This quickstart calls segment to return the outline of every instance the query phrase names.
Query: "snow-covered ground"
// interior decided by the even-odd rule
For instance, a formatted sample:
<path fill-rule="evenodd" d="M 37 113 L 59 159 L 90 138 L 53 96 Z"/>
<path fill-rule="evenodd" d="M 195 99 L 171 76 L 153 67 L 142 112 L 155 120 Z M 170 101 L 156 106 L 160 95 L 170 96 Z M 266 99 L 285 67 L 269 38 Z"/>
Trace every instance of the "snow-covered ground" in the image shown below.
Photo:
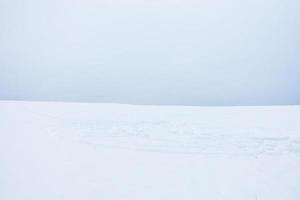
<path fill-rule="evenodd" d="M 300 199 L 300 106 L 236 107 L 195 107 L 173 106 L 141 106 L 114 104 L 78 103 L 20 102 L 8 101 L 0 101 L 0 200 L 149 200 L 167 199 L 174 200 L 296 200 Z"/>

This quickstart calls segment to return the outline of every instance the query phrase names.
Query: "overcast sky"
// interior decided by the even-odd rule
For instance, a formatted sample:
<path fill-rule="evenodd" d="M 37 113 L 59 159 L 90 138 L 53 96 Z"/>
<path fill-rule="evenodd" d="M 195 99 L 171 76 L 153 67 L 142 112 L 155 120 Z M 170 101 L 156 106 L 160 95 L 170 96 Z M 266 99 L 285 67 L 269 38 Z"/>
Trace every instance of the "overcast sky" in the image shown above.
<path fill-rule="evenodd" d="M 254 0 L 154 0 L 145 2 L 140 0 L 13 0 L 0 0 L 0 99 L 112 102 L 142 104 L 220 105 L 255 105 L 300 104 L 300 0 L 272 0 L 268 1 Z"/>

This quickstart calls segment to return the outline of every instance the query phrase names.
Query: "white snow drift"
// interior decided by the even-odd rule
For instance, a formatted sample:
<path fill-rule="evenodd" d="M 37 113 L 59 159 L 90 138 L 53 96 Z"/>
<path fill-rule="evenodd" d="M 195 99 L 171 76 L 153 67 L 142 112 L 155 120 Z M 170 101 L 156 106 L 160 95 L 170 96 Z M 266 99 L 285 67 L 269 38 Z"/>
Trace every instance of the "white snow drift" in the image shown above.
<path fill-rule="evenodd" d="M 296 200 L 300 198 L 300 106 L 236 107 L 194 107 L 172 106 L 140 106 L 113 104 L 25 102 L 1 101 L 0 106 L 0 200 L 21 200 L 75 200 L 79 199 L 104 200 L 178 199 L 207 200 L 277 200 Z"/>

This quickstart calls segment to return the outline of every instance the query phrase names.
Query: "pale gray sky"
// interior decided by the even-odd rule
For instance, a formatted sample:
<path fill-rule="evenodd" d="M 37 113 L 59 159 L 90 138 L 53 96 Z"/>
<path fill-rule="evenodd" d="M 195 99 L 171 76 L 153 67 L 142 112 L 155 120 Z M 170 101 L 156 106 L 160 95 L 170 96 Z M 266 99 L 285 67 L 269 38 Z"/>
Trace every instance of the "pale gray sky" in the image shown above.
<path fill-rule="evenodd" d="M 137 0 L 105 0 L 0 0 L 0 99 L 35 100 L 85 101 L 145 104 L 223 105 L 253 105 L 300 104 L 300 0 L 274 0 L 270 1 L 252 0 L 241 1 L 237 0 L 178 0 L 174 1 L 166 0 L 144 2 Z"/>

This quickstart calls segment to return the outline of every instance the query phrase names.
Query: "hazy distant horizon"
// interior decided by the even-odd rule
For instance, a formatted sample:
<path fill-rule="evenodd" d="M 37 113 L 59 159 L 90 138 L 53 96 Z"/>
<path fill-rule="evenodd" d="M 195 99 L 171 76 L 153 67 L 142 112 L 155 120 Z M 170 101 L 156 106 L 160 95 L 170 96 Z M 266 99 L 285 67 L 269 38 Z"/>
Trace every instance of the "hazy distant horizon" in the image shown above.
<path fill-rule="evenodd" d="M 150 103 L 130 102 L 123 101 L 117 102 L 119 101 L 97 101 L 87 100 L 79 101 L 81 100 L 60 99 L 50 99 L 52 98 L 44 99 L 21 99 L 15 98 L 11 99 L 7 98 L 9 99 L 0 99 L 0 101 L 22 102 L 31 102 L 33 103 L 37 102 L 44 103 L 42 102 L 49 103 L 81 103 L 86 104 L 84 103 L 98 104 L 96 103 L 103 104 L 129 105 L 144 106 L 169 106 L 200 107 L 264 107 L 285 106 L 300 106 L 300 104 L 298 103 L 282 104 L 259 103 L 261 104 L 247 104 L 241 103 L 237 104 L 219 103 L 214 103 L 216 104 L 210 103 L 197 104 L 189 103 L 169 103 L 171 102 L 163 103 L 162 102 L 156 103 L 152 102 Z"/>
<path fill-rule="evenodd" d="M 173 1 L 167 0 L 144 2 L 137 0 L 122 1 L 92 0 L 81 1 L 61 0 L 46 1 L 30 0 L 26 1 L 16 0 L 0 0 L 0 100 L 60 101 L 81 102 L 98 102 L 155 105 L 229 106 L 254 105 L 300 105 L 300 17 L 299 12 L 300 2 L 295 0 L 262 2 L 258 0 L 246 1 L 229 0 L 219 1 Z"/>

